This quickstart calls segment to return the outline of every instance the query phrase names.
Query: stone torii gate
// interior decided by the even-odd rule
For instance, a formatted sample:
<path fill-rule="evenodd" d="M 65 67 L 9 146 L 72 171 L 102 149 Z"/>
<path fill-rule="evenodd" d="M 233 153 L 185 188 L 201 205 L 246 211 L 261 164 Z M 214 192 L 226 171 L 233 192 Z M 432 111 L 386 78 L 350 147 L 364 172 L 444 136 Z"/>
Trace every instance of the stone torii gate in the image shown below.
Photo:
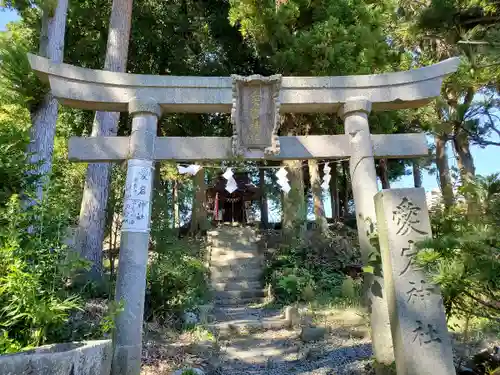
<path fill-rule="evenodd" d="M 64 64 L 54 64 L 42 57 L 29 55 L 31 67 L 43 81 L 49 82 L 53 94 L 61 104 L 76 108 L 104 111 L 128 111 L 132 117 L 132 132 L 130 137 L 105 137 L 71 138 L 69 142 L 69 159 L 82 162 L 106 162 L 127 160 L 128 164 L 116 299 L 125 301 L 125 310 L 117 317 L 114 344 L 113 374 L 139 375 L 140 368 L 143 310 L 145 288 L 154 160 L 190 161 L 209 160 L 224 160 L 232 158 L 287 160 L 350 158 L 350 170 L 361 252 L 365 263 L 373 250 L 368 237 L 370 222 L 376 223 L 374 196 L 378 192 L 374 158 L 410 158 L 428 155 L 425 134 L 370 135 L 368 117 L 369 112 L 421 107 L 439 95 L 443 78 L 457 70 L 459 60 L 455 58 L 417 70 L 376 75 L 329 77 L 234 76 L 228 77 L 191 77 L 140 75 L 86 69 Z M 157 122 L 162 113 L 173 112 L 210 113 L 231 113 L 234 131 L 232 137 L 156 137 Z M 374 355 L 379 363 L 390 364 L 394 359 L 388 311 L 383 291 L 384 282 L 381 276 L 366 274 Z M 279 115 L 285 113 L 315 113 L 337 113 L 344 119 L 345 135 L 278 137 Z"/>

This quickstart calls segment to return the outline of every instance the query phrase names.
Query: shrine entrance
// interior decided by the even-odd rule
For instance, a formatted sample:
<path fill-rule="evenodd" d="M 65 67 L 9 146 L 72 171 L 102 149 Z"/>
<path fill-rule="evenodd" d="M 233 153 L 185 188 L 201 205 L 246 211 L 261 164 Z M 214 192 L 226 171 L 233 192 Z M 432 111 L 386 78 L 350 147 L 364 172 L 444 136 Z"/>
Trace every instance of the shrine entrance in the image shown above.
<path fill-rule="evenodd" d="M 55 64 L 42 57 L 29 55 L 31 67 L 42 80 L 50 83 L 52 94 L 62 104 L 81 109 L 118 112 L 128 110 L 133 120 L 131 137 L 100 137 L 72 138 L 69 142 L 69 158 L 74 161 L 89 162 L 128 161 L 119 265 L 116 287 L 116 300 L 125 302 L 124 309 L 116 318 L 114 340 L 113 375 L 139 375 L 142 344 L 142 333 L 151 208 L 154 160 L 171 160 L 180 162 L 225 160 L 239 158 L 250 160 L 293 160 L 349 158 L 360 248 L 364 264 L 369 265 L 376 250 L 370 242 L 378 216 L 388 221 L 396 199 L 387 194 L 379 200 L 380 213 L 375 213 L 374 197 L 378 192 L 374 158 L 412 158 L 429 155 L 424 133 L 370 135 L 368 117 L 371 112 L 421 107 L 439 95 L 443 78 L 457 70 L 459 61 L 456 57 L 418 70 L 375 75 L 331 77 L 234 76 L 228 77 L 185 77 L 138 75 L 86 69 L 64 64 Z M 393 364 L 395 352 L 398 372 L 412 375 L 436 373 L 452 375 L 439 364 L 453 365 L 447 332 L 440 333 L 437 341 L 438 326 L 447 331 L 442 303 L 429 308 L 416 310 L 406 295 L 406 282 L 416 282 L 398 277 L 403 274 L 394 271 L 392 255 L 397 254 L 405 258 L 415 254 L 409 241 L 395 241 L 392 224 L 383 226 L 386 230 L 383 251 L 385 255 L 382 263 L 387 280 L 378 269 L 364 274 L 366 298 L 369 310 L 373 351 L 377 362 L 388 365 Z M 233 126 L 233 137 L 156 137 L 158 117 L 169 112 L 212 113 L 230 113 Z M 280 115 L 287 113 L 314 113 L 319 112 L 336 114 L 344 120 L 344 135 L 279 136 Z M 412 277 L 422 281 L 423 275 L 412 271 Z M 422 359 L 426 359 L 426 369 L 421 371 Z M 236 209 L 231 206 L 231 218 L 236 216 Z M 286 186 L 286 176 L 282 176 L 282 186 Z M 416 201 L 424 192 L 419 190 Z M 411 370 L 404 372 L 402 365 Z"/>
<path fill-rule="evenodd" d="M 232 223 L 249 224 L 253 222 L 250 207 L 252 203 L 260 198 L 260 192 L 257 186 L 251 183 L 248 173 L 240 172 L 233 175 L 236 185 L 236 190 L 229 192 L 226 189 L 227 181 L 220 172 L 210 183 L 206 191 L 207 211 L 211 217 L 213 223 L 219 224 L 223 222 L 228 223 Z"/>

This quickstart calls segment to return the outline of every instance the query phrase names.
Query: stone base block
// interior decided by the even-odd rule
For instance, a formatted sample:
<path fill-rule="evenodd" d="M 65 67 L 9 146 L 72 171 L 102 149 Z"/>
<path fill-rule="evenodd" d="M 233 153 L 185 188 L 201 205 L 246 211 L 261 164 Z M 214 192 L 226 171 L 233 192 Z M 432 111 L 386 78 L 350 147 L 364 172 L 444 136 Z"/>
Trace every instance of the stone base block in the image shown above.
<path fill-rule="evenodd" d="M 140 374 L 141 358 L 141 346 L 134 345 L 136 346 L 116 346 L 114 352 L 113 364 L 112 371 L 112 375 L 136 375 Z"/>
<path fill-rule="evenodd" d="M 5 375 L 25 375 L 29 374 L 44 375 L 109 375 L 111 371 L 112 349 L 112 344 L 110 340 L 101 340 L 97 341 L 79 342 L 48 345 L 24 352 L 0 356 L 0 374 Z"/>

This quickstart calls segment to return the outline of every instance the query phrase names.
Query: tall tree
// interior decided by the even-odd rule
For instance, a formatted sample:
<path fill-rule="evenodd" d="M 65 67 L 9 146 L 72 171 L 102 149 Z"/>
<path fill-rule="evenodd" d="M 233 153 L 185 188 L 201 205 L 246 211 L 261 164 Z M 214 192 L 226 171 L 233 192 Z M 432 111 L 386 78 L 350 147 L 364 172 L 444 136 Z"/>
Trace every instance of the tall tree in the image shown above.
<path fill-rule="evenodd" d="M 179 199 L 179 184 L 177 179 L 173 179 L 175 180 L 172 180 L 172 202 L 173 216 L 172 214 L 173 220 L 173 228 L 175 229 L 179 229 L 180 227 L 180 220 Z"/>
<path fill-rule="evenodd" d="M 414 159 L 412 162 L 412 173 L 414 181 L 414 186 L 415 188 L 419 188 L 422 187 L 422 173 L 420 165 L 418 159 Z"/>
<path fill-rule="evenodd" d="M 111 168 L 111 163 L 90 163 L 88 167 L 80 213 L 79 225 L 76 245 L 83 257 L 92 261 L 92 274 L 102 274 L 102 251 L 104 236 L 106 209 L 108 199 Z M 124 72 L 126 68 L 129 44 L 132 12 L 132 0 L 113 0 L 111 15 L 109 25 L 107 48 L 104 69 L 109 71 Z M 117 134 L 120 112 L 96 112 L 91 136 L 113 136 Z"/>
<path fill-rule="evenodd" d="M 56 124 L 58 113 L 58 105 L 57 101 L 49 91 L 44 97 L 42 103 L 31 112 L 32 126 L 30 130 L 30 142 L 27 151 L 31 155 L 30 162 L 36 166 L 33 171 L 42 179 L 38 181 L 36 188 L 36 199 L 41 200 L 43 196 L 43 192 L 44 180 L 52 169 L 52 159 L 54 148 L 54 140 L 56 129 Z M 59 0 L 55 2 L 43 1 L 41 8 L 42 12 L 39 48 L 39 55 L 46 57 L 55 63 L 62 63 L 64 55 L 64 41 L 68 4 L 68 0 Z"/>
<path fill-rule="evenodd" d="M 288 172 L 287 177 L 291 188 L 290 192 L 283 194 L 282 206 L 283 216 L 282 225 L 285 238 L 290 239 L 297 237 L 302 237 L 302 232 L 305 228 L 306 213 L 306 209 L 304 193 L 304 183 L 302 161 L 298 160 L 286 160 L 282 163 Z"/>
<path fill-rule="evenodd" d="M 192 208 L 191 225 L 190 230 L 191 234 L 195 235 L 200 233 L 203 231 L 208 229 L 207 215 L 206 208 L 206 190 L 205 173 L 205 169 L 201 168 L 193 178 L 194 193 L 193 195 Z"/>
<path fill-rule="evenodd" d="M 340 217 L 340 207 L 338 183 L 339 174 L 338 173 L 338 163 L 331 163 L 331 169 L 330 192 L 331 206 L 332 214 L 332 218 L 337 221 Z"/>
<path fill-rule="evenodd" d="M 435 135 L 436 155 L 436 163 L 438 171 L 440 186 L 445 206 L 449 208 L 453 204 L 454 196 L 452 187 L 448 157 L 446 146 L 447 141 L 446 136 L 440 135 Z"/>
<path fill-rule="evenodd" d="M 500 32 L 500 4 L 494 1 L 458 0 L 431 0 L 419 2 L 399 0 L 400 29 L 394 34 L 394 43 L 413 52 L 414 60 L 417 64 L 426 64 L 436 62 L 452 56 L 461 56 L 461 62 L 458 72 L 447 79 L 444 84 L 442 94 L 435 107 L 434 122 L 435 126 L 434 130 L 437 153 L 437 164 L 440 174 L 443 195 L 449 204 L 451 199 L 446 166 L 443 159 L 438 159 L 444 155 L 447 142 L 450 140 L 456 154 L 462 182 L 467 183 L 473 179 L 475 172 L 474 162 L 470 149 L 471 142 L 483 145 L 500 143 L 488 141 L 490 135 L 500 135 L 500 127 L 491 115 L 491 108 L 498 105 L 494 92 L 498 90 L 498 79 L 500 75 L 498 36 Z M 470 206 L 474 204 L 472 196 L 468 198 Z M 480 100 L 483 96 L 490 100 Z"/>
<path fill-rule="evenodd" d="M 310 182 L 313 200 L 314 213 L 315 217 L 316 225 L 320 231 L 326 231 L 328 228 L 323 201 L 323 190 L 321 186 L 321 182 L 318 164 L 317 160 L 311 159 L 308 162 L 310 178 Z"/>
<path fill-rule="evenodd" d="M 261 224 L 264 229 L 267 229 L 269 226 L 269 221 L 267 196 L 265 180 L 265 169 L 260 167 L 259 172 L 259 182 L 260 198 L 261 220 Z"/>
<path fill-rule="evenodd" d="M 385 189 L 390 189 L 389 173 L 388 168 L 388 163 L 387 159 L 383 158 L 378 161 L 378 176 L 381 182 L 382 188 Z"/>

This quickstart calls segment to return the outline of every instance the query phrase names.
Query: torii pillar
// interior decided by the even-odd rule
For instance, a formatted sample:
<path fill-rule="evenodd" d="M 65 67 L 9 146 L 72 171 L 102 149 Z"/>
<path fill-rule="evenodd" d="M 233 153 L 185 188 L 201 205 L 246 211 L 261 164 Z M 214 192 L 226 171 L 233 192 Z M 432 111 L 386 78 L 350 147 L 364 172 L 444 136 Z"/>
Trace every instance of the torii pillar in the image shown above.
<path fill-rule="evenodd" d="M 157 123 L 161 113 L 160 107 L 154 99 L 141 100 L 134 97 L 129 103 L 129 113 L 133 116 L 132 123 L 132 132 L 130 137 L 127 172 L 124 201 L 124 217 L 121 234 L 119 261 L 119 270 L 117 277 L 115 298 L 117 302 L 124 301 L 124 310 L 115 318 L 116 329 L 114 335 L 114 348 L 112 366 L 112 375 L 136 375 L 140 373 L 142 346 L 142 331 L 145 295 L 151 210 L 154 162 L 154 157 Z"/>
<path fill-rule="evenodd" d="M 367 266 L 376 254 L 376 249 L 370 244 L 370 235 L 374 234 L 376 221 L 374 198 L 378 191 L 373 146 L 369 128 L 368 117 L 372 106 L 370 101 L 362 97 L 355 97 L 347 99 L 339 114 L 343 118 L 345 133 L 349 138 L 351 154 L 350 159 L 350 174 L 354 201 L 359 242 L 363 265 Z M 374 356 L 378 364 L 389 366 L 394 360 L 394 356 L 388 309 L 384 288 L 384 282 L 381 269 L 382 263 L 374 267 L 373 272 L 364 272 L 364 296 L 370 318 Z"/>

